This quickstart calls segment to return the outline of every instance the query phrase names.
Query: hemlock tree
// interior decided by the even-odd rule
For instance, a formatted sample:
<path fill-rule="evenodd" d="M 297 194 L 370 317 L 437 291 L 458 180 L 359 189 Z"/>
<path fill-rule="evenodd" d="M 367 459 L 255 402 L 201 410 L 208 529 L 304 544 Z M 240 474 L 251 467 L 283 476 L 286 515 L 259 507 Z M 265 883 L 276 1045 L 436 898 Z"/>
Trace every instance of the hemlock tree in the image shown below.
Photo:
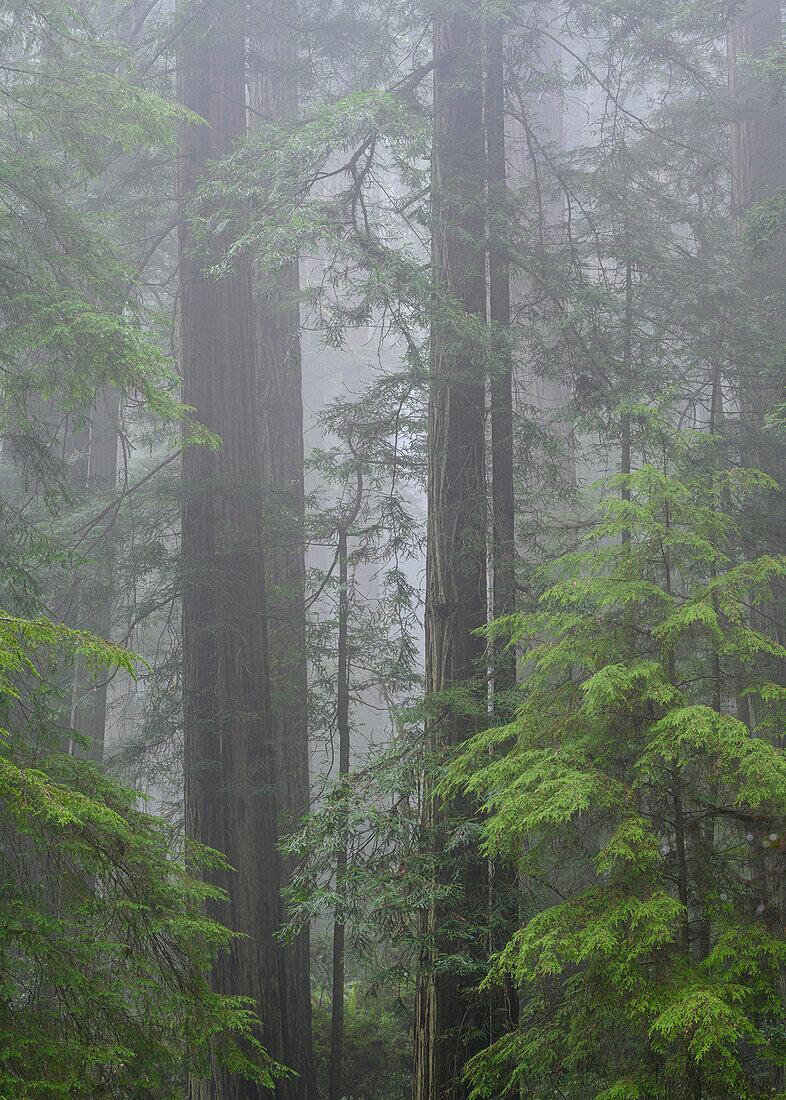
<path fill-rule="evenodd" d="M 144 86 L 127 70 L 127 46 L 114 26 L 107 28 L 105 4 L 3 4 L 0 40 L 0 77 L 7 105 L 0 134 L 6 168 L 0 187 L 4 211 L 1 228 L 3 301 L 0 316 L 4 340 L 1 426 L 3 471 L 0 502 L 3 604 L 18 613 L 51 615 L 106 634 L 110 575 L 103 536 L 113 523 L 100 521 L 105 502 L 95 503 L 100 487 L 113 493 L 117 450 L 116 422 L 107 437 L 102 394 L 122 395 L 126 408 L 154 423 L 164 445 L 179 436 L 184 414 L 175 397 L 179 381 L 150 326 L 136 267 L 116 239 L 114 222 L 118 212 L 110 178 L 118 161 L 145 161 L 154 148 L 164 159 L 175 146 L 179 107 Z M 79 727 L 92 739 L 78 750 L 101 757 L 104 737 L 106 685 L 65 662 L 58 679 L 69 695 L 62 705 L 64 730 L 79 716 Z M 93 515 L 85 516 L 90 497 L 95 505 Z"/>
<path fill-rule="evenodd" d="M 137 795 L 98 771 L 91 762 L 60 751 L 62 732 L 49 679 L 56 658 L 66 654 L 100 677 L 110 669 L 133 673 L 137 663 L 128 653 L 91 636 L 42 619 L 27 620 L 0 614 L 0 865 L 3 881 L 0 897 L 0 1096 L 5 1098 L 94 1100 L 98 1097 L 175 1099 L 182 1096 L 184 1073 L 204 1073 L 211 1063 L 225 1066 L 246 1081 L 249 1089 L 268 1091 L 280 1072 L 256 1041 L 253 1006 L 212 991 L 205 975 L 213 958 L 231 947 L 232 933 L 203 914 L 205 900 L 220 904 L 219 892 L 194 874 L 197 867 L 223 867 L 221 856 L 189 844 L 175 856 L 172 832 L 164 822 L 139 810 Z"/>
<path fill-rule="evenodd" d="M 117 386 L 109 384 L 101 387 L 95 394 L 89 416 L 87 447 L 86 489 L 89 495 L 102 499 L 115 494 L 120 440 L 121 393 Z M 81 619 L 81 625 L 106 640 L 111 636 L 113 599 L 112 586 L 112 573 L 114 566 L 111 540 L 105 537 L 98 552 L 97 568 L 90 569 L 91 579 L 82 587 L 90 589 L 91 605 L 89 619 Z M 94 759 L 100 762 L 104 755 L 107 719 L 107 682 L 90 683 L 89 675 L 83 684 L 77 669 L 75 691 L 86 695 L 88 703 L 80 708 L 80 698 L 75 699 L 75 707 L 80 710 L 80 720 L 90 741 L 90 751 Z M 133 0 L 127 10 L 120 10 L 115 19 L 118 43 L 128 48 L 142 29 L 151 9 L 143 0 Z M 105 168 L 100 181 L 110 188 L 113 182 L 111 170 Z"/>
<path fill-rule="evenodd" d="M 582 549 L 547 567 L 553 581 L 534 614 L 513 616 L 505 624 L 512 642 L 524 648 L 529 673 L 521 684 L 520 709 L 510 727 L 480 735 L 458 756 L 448 786 L 485 799 L 485 852 L 518 860 L 527 918 L 497 958 L 489 983 L 509 977 L 522 991 L 520 1027 L 474 1058 L 469 1071 L 478 1099 L 519 1087 L 532 1097 L 602 1098 L 683 1096 L 692 1100 L 762 1095 L 779 1080 L 784 1021 L 781 976 L 786 950 L 778 914 L 759 903 L 749 877 L 752 844 L 781 845 L 786 793 L 786 768 L 778 742 L 783 721 L 784 689 L 756 673 L 757 656 L 786 657 L 776 640 L 748 625 L 748 602 L 764 595 L 786 570 L 784 558 L 741 559 L 734 514 L 746 496 L 768 482 L 763 474 L 738 469 L 710 478 L 696 472 L 707 446 L 701 436 L 676 436 L 641 409 L 633 409 L 633 424 L 649 421 L 642 468 L 611 480 L 610 495 Z M 738 716 L 738 694 L 755 699 L 760 723 L 753 731 Z"/>

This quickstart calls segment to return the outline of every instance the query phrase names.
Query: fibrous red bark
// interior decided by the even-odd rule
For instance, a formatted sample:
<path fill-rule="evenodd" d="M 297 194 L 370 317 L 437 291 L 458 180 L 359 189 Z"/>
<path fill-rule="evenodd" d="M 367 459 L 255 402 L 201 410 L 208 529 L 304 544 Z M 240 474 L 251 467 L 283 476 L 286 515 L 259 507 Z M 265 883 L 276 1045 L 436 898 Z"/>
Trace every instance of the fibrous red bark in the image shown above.
<path fill-rule="evenodd" d="M 209 163 L 229 153 L 246 129 L 245 43 L 246 15 L 244 4 L 210 0 L 188 9 L 188 20 L 179 37 L 178 78 L 181 103 L 208 123 L 183 125 L 180 156 L 180 343 L 184 402 L 195 409 L 197 418 L 222 440 L 219 449 L 188 446 L 183 457 L 184 497 L 182 524 L 185 733 L 185 823 L 188 836 L 223 853 L 234 870 L 211 872 L 211 880 L 226 891 L 226 901 L 210 905 L 211 915 L 244 935 L 215 964 L 211 980 L 217 992 L 250 998 L 259 1008 L 259 1037 L 273 1058 L 285 1062 L 286 991 L 279 981 L 277 945 L 273 938 L 279 919 L 279 870 L 271 720 L 256 380 L 257 371 L 250 263 L 240 260 L 232 273 L 216 279 L 194 242 L 188 210 Z M 190 1081 L 191 1100 L 259 1100 L 269 1092 L 214 1063 L 210 1079 Z M 281 1086 L 278 1095 L 296 1097 L 296 1086 Z"/>
<path fill-rule="evenodd" d="M 426 609 L 426 692 L 439 703 L 427 731 L 435 756 L 463 741 L 477 729 L 476 720 L 462 707 L 451 706 L 447 694 L 463 689 L 483 709 L 486 677 L 481 674 L 485 650 L 484 641 L 474 632 L 486 622 L 485 365 L 480 343 L 486 309 L 484 220 L 485 208 L 485 140 L 483 120 L 482 30 L 479 12 L 444 5 L 436 15 L 434 29 L 434 96 L 435 130 L 432 195 L 432 259 L 435 311 L 432 327 L 431 372 L 428 433 L 428 499 Z M 446 904 L 436 902 L 425 915 L 415 1010 L 413 1100 L 457 1100 L 468 1095 L 462 1069 L 477 1046 L 477 1008 L 468 996 L 471 979 L 450 964 L 450 958 L 466 951 L 469 945 L 454 933 L 462 921 L 448 918 Z M 433 840 L 437 876 L 458 874 L 460 896 L 447 903 L 471 913 L 474 906 L 484 905 L 485 869 L 471 846 L 446 852 L 445 839 L 451 816 L 472 816 L 471 807 L 442 803 L 433 789 L 426 790 L 428 830 Z"/>

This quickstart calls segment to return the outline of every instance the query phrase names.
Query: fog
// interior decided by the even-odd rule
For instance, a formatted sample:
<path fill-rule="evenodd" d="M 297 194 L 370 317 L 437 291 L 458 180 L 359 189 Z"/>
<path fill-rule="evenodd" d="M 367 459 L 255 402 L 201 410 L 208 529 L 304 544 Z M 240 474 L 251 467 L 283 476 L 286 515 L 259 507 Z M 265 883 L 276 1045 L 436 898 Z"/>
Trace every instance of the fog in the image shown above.
<path fill-rule="evenodd" d="M 13 0 L 0 8 L 0 1097 L 16 1100 L 630 1100 L 718 1100 L 786 1096 L 786 767 L 783 754 L 786 716 L 786 137 L 783 14 L 778 0 Z"/>

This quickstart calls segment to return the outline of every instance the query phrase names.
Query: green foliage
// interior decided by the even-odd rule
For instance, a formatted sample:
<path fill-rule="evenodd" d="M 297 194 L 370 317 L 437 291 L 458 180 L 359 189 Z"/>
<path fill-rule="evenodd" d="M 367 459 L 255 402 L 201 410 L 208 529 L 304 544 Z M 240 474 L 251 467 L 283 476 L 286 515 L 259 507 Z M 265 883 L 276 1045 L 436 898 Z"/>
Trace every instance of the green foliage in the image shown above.
<path fill-rule="evenodd" d="M 344 1013 L 344 1052 L 342 1093 L 344 1100 L 398 1100 L 409 1096 L 411 1088 L 411 1044 L 403 1006 L 387 1005 L 379 998 L 362 999 L 354 985 L 345 992 Z M 313 1019 L 317 1073 L 322 1093 L 326 1096 L 330 1054 L 330 1029 L 331 1017 L 329 1000 L 318 997 L 313 1000 Z"/>
<path fill-rule="evenodd" d="M 246 1076 L 270 1084 L 277 1071 L 254 1039 L 254 1011 L 251 1005 L 212 993 L 208 979 L 211 958 L 228 947 L 232 933 L 205 916 L 204 903 L 218 893 L 199 879 L 198 868 L 222 863 L 218 854 L 183 844 L 162 821 L 139 810 L 137 796 L 84 760 L 59 749 L 65 730 L 55 724 L 47 700 L 47 683 L 56 659 L 79 657 L 99 676 L 109 668 L 133 673 L 136 663 L 128 653 L 88 635 L 49 623 L 2 616 L 0 620 L 0 706 L 4 719 L 0 742 L 0 1096 L 5 1100 L 67 1100 L 154 1096 L 160 1100 L 181 1096 L 185 1072 L 209 1073 L 211 1056 L 227 1063 Z"/>
<path fill-rule="evenodd" d="M 0 263 L 1 405 L 0 421 L 5 453 L 51 491 L 58 465 L 55 458 L 65 422 L 79 430 L 88 416 L 97 391 L 104 385 L 116 386 L 131 410 L 142 406 L 179 441 L 182 423 L 197 440 L 207 441 L 205 430 L 189 423 L 188 414 L 177 401 L 177 374 L 146 322 L 137 273 L 112 240 L 114 205 L 97 198 L 114 163 L 124 155 L 173 145 L 182 111 L 171 101 L 144 88 L 129 70 L 129 48 L 101 22 L 106 4 L 22 3 L 11 0 L 0 5 L 0 87 L 5 105 L 0 130 L 3 169 L 0 175 Z"/>
<path fill-rule="evenodd" d="M 748 217 L 744 233 L 744 239 L 754 257 L 761 258 L 777 242 L 777 238 L 786 224 L 786 191 L 780 189 L 769 199 L 754 205 Z"/>
<path fill-rule="evenodd" d="M 290 934 L 311 922 L 342 920 L 347 926 L 348 958 L 363 961 L 372 988 L 408 979 L 415 944 L 418 913 L 427 906 L 434 893 L 431 861 L 418 847 L 419 815 L 417 801 L 417 780 L 424 763 L 420 747 L 403 737 L 376 754 L 351 774 L 345 784 L 333 783 L 320 805 L 304 821 L 301 830 L 284 840 L 281 848 L 295 860 L 297 869 L 287 893 L 291 923 Z M 335 883 L 336 856 L 342 843 L 340 828 L 347 819 L 349 828 L 348 866 L 340 892 Z"/>
<path fill-rule="evenodd" d="M 626 494 L 607 497 L 583 548 L 554 562 L 539 608 L 499 624 L 522 654 L 524 673 L 515 720 L 475 738 L 451 765 L 445 783 L 483 798 L 486 853 L 517 861 L 528 918 L 496 957 L 487 987 L 509 977 L 525 991 L 519 1030 L 482 1052 L 469 1067 L 476 1097 L 498 1096 L 504 1081 L 517 1081 L 533 1097 L 662 1097 L 664 1086 L 683 1096 L 752 1097 L 773 1070 L 783 1065 L 781 975 L 786 959 L 776 849 L 786 802 L 786 766 L 778 740 L 783 721 L 782 693 L 758 671 L 786 653 L 767 633 L 751 625 L 751 611 L 786 573 L 786 558 L 734 559 L 736 527 L 729 508 L 769 484 L 760 474 L 741 470 L 710 476 L 697 459 L 697 437 L 657 433 L 653 417 L 641 441 L 650 459 L 640 470 L 606 485 Z M 741 720 L 749 699 L 756 725 Z"/>

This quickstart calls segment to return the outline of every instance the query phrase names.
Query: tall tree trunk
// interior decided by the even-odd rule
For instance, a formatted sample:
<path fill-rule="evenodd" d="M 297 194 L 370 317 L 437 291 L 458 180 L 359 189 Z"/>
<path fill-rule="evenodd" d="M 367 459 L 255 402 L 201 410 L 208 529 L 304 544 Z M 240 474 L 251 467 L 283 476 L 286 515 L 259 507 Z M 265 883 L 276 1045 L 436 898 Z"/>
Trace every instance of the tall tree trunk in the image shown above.
<path fill-rule="evenodd" d="M 99 387 L 91 411 L 85 481 L 89 493 L 99 498 L 116 491 L 119 436 L 120 393 L 111 383 Z M 107 708 L 107 682 L 105 672 L 99 672 L 98 679 L 81 661 L 77 678 L 77 716 L 74 727 L 90 739 L 89 755 L 94 762 L 102 763 L 105 751 Z M 98 556 L 90 582 L 89 598 L 85 602 L 88 615 L 84 627 L 106 640 L 110 640 L 113 607 L 112 576 L 113 555 L 111 534 L 107 531 L 98 550 Z M 130 45 L 141 29 L 152 8 L 148 0 L 133 0 L 118 13 L 117 33 L 121 41 Z"/>
<path fill-rule="evenodd" d="M 752 206 L 767 199 L 786 182 L 786 171 L 783 160 L 786 149 L 786 138 L 779 104 L 770 102 L 771 94 L 760 62 L 782 43 L 782 24 L 780 0 L 749 0 L 734 14 L 727 42 L 729 86 L 734 113 L 731 131 L 731 159 L 732 209 L 740 232 Z M 763 439 L 761 429 L 764 416 L 771 411 L 773 402 L 780 396 L 772 381 L 767 379 L 762 365 L 753 363 L 753 376 L 740 378 L 741 408 L 746 442 L 753 441 L 755 449 L 749 457 L 777 479 L 783 456 L 783 447 L 772 438 Z M 781 255 L 756 265 L 755 278 L 758 285 L 775 280 L 782 285 Z"/>
<path fill-rule="evenodd" d="M 96 498 L 114 489 L 116 479 L 118 434 L 119 395 L 114 388 L 102 387 L 97 392 L 88 424 L 76 434 L 67 429 L 63 455 L 68 461 L 73 453 L 82 456 L 69 466 L 69 484 L 73 491 Z M 67 672 L 69 704 L 61 722 L 69 728 L 68 741 L 63 746 L 69 753 L 100 763 L 104 756 L 107 696 L 106 670 L 94 671 L 82 657 L 76 656 Z M 108 641 L 111 630 L 111 534 L 105 531 L 96 547 L 93 559 L 71 575 L 68 588 L 56 605 L 57 616 L 65 625 L 87 630 Z M 90 740 L 85 749 L 72 735 L 72 731 Z"/>
<path fill-rule="evenodd" d="M 180 162 L 180 340 L 184 402 L 195 409 L 198 419 L 223 440 L 219 450 L 189 446 L 183 454 L 184 496 L 182 523 L 185 732 L 185 817 L 187 836 L 224 853 L 233 871 L 210 871 L 210 880 L 227 892 L 226 901 L 209 904 L 210 914 L 244 935 L 213 965 L 212 982 L 218 992 L 251 998 L 259 1008 L 259 1037 L 272 1057 L 285 1063 L 285 993 L 278 975 L 278 948 L 274 940 L 280 906 L 273 765 L 256 389 L 256 361 L 250 266 L 241 259 L 233 273 L 217 280 L 208 273 L 209 261 L 196 253 L 187 208 L 209 163 L 229 153 L 245 131 L 245 4 L 209 0 L 188 9 L 189 20 L 178 38 L 178 82 L 181 103 L 209 123 L 182 126 Z M 190 1100 L 261 1100 L 268 1092 L 228 1071 L 214 1059 L 210 1080 L 190 1080 Z M 297 1086 L 280 1086 L 279 1095 L 297 1097 Z"/>
<path fill-rule="evenodd" d="M 347 529 L 342 525 L 339 529 L 338 551 L 339 567 L 338 668 L 337 697 L 337 729 L 339 744 L 339 796 L 341 800 L 341 811 L 339 817 L 339 848 L 336 866 L 336 889 L 340 900 L 345 885 L 348 860 L 348 781 L 350 764 L 349 685 L 348 643 L 349 610 Z M 342 916 L 334 922 L 333 935 L 331 1033 L 329 1083 L 328 1100 L 342 1100 L 342 1090 L 344 1030 L 345 944 L 345 924 Z"/>
<path fill-rule="evenodd" d="M 755 63 L 783 48 L 783 26 L 780 0 L 748 0 L 734 16 L 727 43 L 730 92 L 735 113 L 731 137 L 732 209 L 740 232 L 751 205 L 765 201 L 786 184 L 786 129 L 783 124 L 782 106 L 766 85 L 765 69 Z M 754 363 L 752 373 L 739 378 L 742 461 L 769 474 L 780 486 L 779 492 L 767 494 L 758 514 L 750 517 L 757 544 L 748 547 L 753 556 L 761 553 L 782 554 L 786 540 L 786 449 L 780 439 L 766 430 L 765 419 L 784 398 L 784 377 L 768 377 L 764 364 Z M 759 902 L 767 911 L 780 913 L 779 924 L 783 931 L 786 895 L 781 856 L 776 856 L 774 868 L 763 849 L 758 828 L 751 850 L 751 877 L 758 884 Z M 758 297 L 775 291 L 781 297 L 784 289 L 783 258 L 784 236 L 782 232 L 751 275 Z M 776 585 L 772 597 L 751 608 L 753 626 L 775 635 L 781 646 L 786 642 L 784 618 L 786 587 L 781 579 Z M 763 673 L 781 683 L 786 683 L 786 672 L 781 661 Z M 770 1082 L 774 1090 L 782 1088 L 786 1075 L 781 1067 L 774 1070 Z M 751 723 L 749 699 L 743 699 L 740 714 Z M 786 1002 L 786 968 L 781 967 L 781 999 Z"/>
<path fill-rule="evenodd" d="M 506 157 L 506 125 L 504 59 L 505 26 L 501 19 L 491 20 L 487 33 L 485 112 L 487 167 L 489 316 L 497 343 L 490 382 L 492 518 L 492 614 L 495 619 L 513 614 L 516 606 L 515 577 L 515 506 L 513 444 L 513 354 L 511 344 L 511 282 L 506 230 L 509 204 Z M 511 861 L 490 865 L 489 882 L 490 948 L 493 953 L 507 943 L 518 924 L 518 887 L 516 869 Z M 516 653 L 503 634 L 495 640 L 493 658 L 493 708 L 496 721 L 508 722 L 513 708 L 510 696 L 516 685 Z M 493 1041 L 516 1027 L 519 1015 L 518 990 L 512 981 L 491 997 L 489 1036 Z"/>
<path fill-rule="evenodd" d="M 729 82 L 734 114 L 731 136 L 732 207 L 740 232 L 752 205 L 768 200 L 786 181 L 786 136 L 780 103 L 775 102 L 762 61 L 783 45 L 783 30 L 780 0 L 748 0 L 734 16 L 727 43 Z M 784 397 L 784 379 L 769 372 L 765 363 L 752 362 L 738 380 L 741 421 L 742 462 L 761 469 L 781 485 L 781 492 L 769 495 L 759 515 L 751 518 L 757 544 L 753 552 L 782 553 L 786 534 L 786 452 L 782 441 L 766 428 L 766 418 Z M 771 292 L 783 293 L 783 234 L 750 274 L 756 298 Z M 786 641 L 781 614 L 786 595 L 781 583 L 774 602 L 757 610 L 765 621 L 759 624 L 768 630 L 777 629 L 780 643 Z"/>
<path fill-rule="evenodd" d="M 484 642 L 475 633 L 486 621 L 486 518 L 485 507 L 484 356 L 467 329 L 474 323 L 482 330 L 486 301 L 484 226 L 485 143 L 483 122 L 482 31 L 479 7 L 442 5 L 434 20 L 434 96 L 435 130 L 432 195 L 432 264 L 434 288 L 428 438 L 428 502 L 425 630 L 426 634 L 426 692 L 432 697 L 464 688 L 462 695 L 474 698 L 479 712 L 485 714 Z M 413 1097 L 417 1100 L 459 1100 L 468 1094 L 462 1075 L 467 1060 L 482 1043 L 483 1016 L 468 994 L 474 978 L 450 965 L 450 957 L 478 948 L 469 929 L 484 905 L 486 872 L 477 852 L 468 844 L 446 850 L 445 841 L 451 818 L 472 816 L 473 808 L 456 800 L 445 806 L 429 783 L 426 792 L 426 824 L 433 843 L 437 877 L 457 881 L 462 896 L 431 905 L 424 923 L 415 1012 Z M 428 736 L 435 759 L 476 731 L 477 723 L 465 707 L 452 706 L 443 698 L 428 725 Z M 474 683 L 480 672 L 481 689 Z"/>
<path fill-rule="evenodd" d="M 494 618 L 512 614 L 515 609 L 515 513 L 513 467 L 513 363 L 510 343 L 511 313 L 510 267 L 505 244 L 504 227 L 508 199 L 506 164 L 504 71 L 504 23 L 496 19 L 488 29 L 486 101 L 486 126 L 489 214 L 489 309 L 497 346 L 490 382 L 492 486 L 492 552 L 493 568 L 492 595 Z M 516 677 L 516 653 L 504 645 L 504 638 L 494 646 L 494 693 L 497 698 L 514 689 Z"/>
<path fill-rule="evenodd" d="M 632 262 L 628 254 L 625 265 L 625 310 L 623 360 L 623 390 L 626 400 L 629 400 L 634 378 L 633 365 L 633 273 Z M 621 494 L 622 500 L 629 503 L 631 498 L 629 478 L 631 473 L 632 448 L 630 411 L 626 409 L 621 416 L 621 459 L 620 472 L 626 480 L 622 487 Z M 622 533 L 622 543 L 628 545 L 631 539 L 630 529 L 624 529 Z M 629 240 L 626 232 L 626 250 L 630 252 Z M 636 635 L 631 635 L 631 646 Z"/>
<path fill-rule="evenodd" d="M 732 18 L 732 26 L 728 38 L 729 78 L 730 91 L 735 101 L 735 117 L 732 128 L 732 211 L 742 220 L 752 205 L 767 199 L 784 180 L 784 134 L 779 105 L 774 102 L 768 104 L 761 67 L 754 64 L 776 51 L 782 40 L 782 21 L 780 0 L 748 0 Z"/>
<path fill-rule="evenodd" d="M 114 387 L 106 386 L 99 391 L 92 409 L 87 477 L 88 490 L 98 497 L 115 492 L 117 477 L 117 459 L 119 436 L 120 395 Z M 97 677 L 82 668 L 82 689 L 86 696 L 80 703 L 81 716 L 76 728 L 90 738 L 90 758 L 99 763 L 103 761 L 106 736 L 107 702 L 107 678 L 101 671 Z M 91 587 L 91 607 L 88 628 L 99 637 L 110 641 L 112 618 L 112 556 L 111 533 L 107 532 L 101 547 Z"/>
<path fill-rule="evenodd" d="M 303 412 L 299 306 L 296 299 L 299 288 L 298 265 L 296 260 L 288 268 L 273 274 L 259 271 L 255 293 L 255 318 L 257 337 L 259 420 L 263 486 L 270 522 L 266 556 L 270 609 L 268 624 L 272 674 L 272 725 L 280 832 L 292 832 L 309 809 L 308 687 L 306 650 Z M 287 123 L 297 117 L 297 48 L 288 24 L 289 2 L 270 0 L 255 19 L 251 41 L 250 86 L 252 117 Z M 281 979 L 288 991 L 286 1029 L 291 1062 L 299 1075 L 300 1100 L 316 1100 L 316 1080 L 313 1057 L 310 958 L 310 933 L 306 927 L 292 944 L 281 948 Z M 281 883 L 287 885 L 294 870 L 291 859 L 282 857 Z"/>
<path fill-rule="evenodd" d="M 537 192 L 544 241 L 561 224 L 565 213 L 564 194 L 541 193 L 538 146 L 541 142 L 558 153 L 565 150 L 566 142 L 565 122 L 566 108 L 561 94 L 546 87 L 542 92 L 519 95 L 519 102 L 515 104 L 515 117 L 506 118 L 506 162 L 508 182 L 518 189 L 526 180 Z M 572 487 L 576 481 L 574 427 L 571 417 L 561 413 L 572 399 L 572 389 L 565 381 L 543 375 L 530 361 L 525 347 L 523 356 L 517 355 L 514 367 L 514 394 L 523 394 L 525 402 L 537 410 L 536 415 L 548 420 L 554 438 L 561 443 L 561 457 L 554 472 L 564 488 Z M 545 73 L 562 67 L 562 49 L 558 42 L 542 33 L 553 35 L 560 22 L 560 0 L 541 0 L 533 17 L 535 22 L 531 34 L 539 56 L 538 70 Z M 514 275 L 511 290 L 514 314 L 531 296 L 531 275 L 517 271 Z M 544 475 L 539 472 L 531 487 L 536 497 L 543 487 Z M 523 503 L 524 510 L 529 506 L 525 497 Z"/>

